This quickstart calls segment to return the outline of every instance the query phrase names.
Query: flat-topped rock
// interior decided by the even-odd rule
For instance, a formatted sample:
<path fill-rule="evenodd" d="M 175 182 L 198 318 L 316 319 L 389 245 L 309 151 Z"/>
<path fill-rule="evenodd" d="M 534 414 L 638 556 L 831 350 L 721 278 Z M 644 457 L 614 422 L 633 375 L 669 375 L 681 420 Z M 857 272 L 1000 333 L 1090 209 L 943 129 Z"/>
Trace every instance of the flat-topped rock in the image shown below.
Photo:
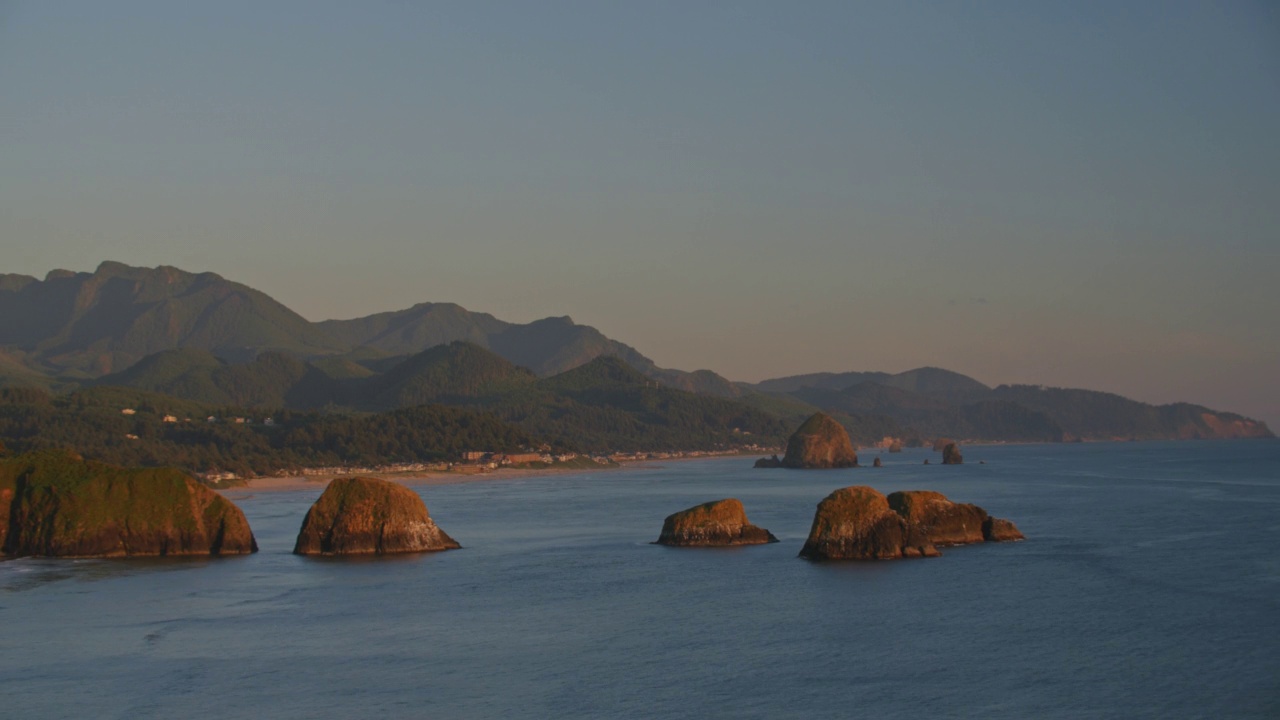
<path fill-rule="evenodd" d="M 334 479 L 308 511 L 298 535 L 294 553 L 304 555 L 358 555 L 424 552 L 457 549 L 460 545 L 439 528 L 430 517 L 426 505 L 418 495 L 404 486 L 385 480 L 363 477 Z"/>
<path fill-rule="evenodd" d="M 0 554 L 11 556 L 84 557 L 182 556 L 236 555 L 257 552 L 257 545 L 243 512 L 225 497 L 173 468 L 126 468 L 86 460 L 72 452 L 50 450 L 0 460 Z"/>
<path fill-rule="evenodd" d="M 655 544 L 686 547 L 699 546 L 726 546 L 760 544 L 777 542 L 777 538 L 766 530 L 748 523 L 743 504 L 737 499 L 730 498 L 706 503 L 672 514 L 666 518 L 659 538 Z"/>
<path fill-rule="evenodd" d="M 888 495 L 888 505 L 909 523 L 919 526 L 932 543 L 937 546 L 968 544 L 984 541 L 984 524 L 989 518 L 987 512 L 976 505 L 954 503 L 940 493 L 929 491 L 899 491 Z"/>
<path fill-rule="evenodd" d="M 872 488 L 864 486 L 854 486 L 836 490 L 818 504 L 810 533 L 799 556 L 817 560 L 854 559 L 858 560 L 893 559 L 904 557 L 931 557 L 940 554 L 918 526 L 909 525 L 902 516 L 892 510 L 885 496 Z"/>
<path fill-rule="evenodd" d="M 783 466 L 796 469 L 820 469 L 853 467 L 857 465 L 857 456 L 854 450 L 847 430 L 838 422 L 824 413 L 815 413 L 789 438 L 785 455 L 782 461 Z"/>

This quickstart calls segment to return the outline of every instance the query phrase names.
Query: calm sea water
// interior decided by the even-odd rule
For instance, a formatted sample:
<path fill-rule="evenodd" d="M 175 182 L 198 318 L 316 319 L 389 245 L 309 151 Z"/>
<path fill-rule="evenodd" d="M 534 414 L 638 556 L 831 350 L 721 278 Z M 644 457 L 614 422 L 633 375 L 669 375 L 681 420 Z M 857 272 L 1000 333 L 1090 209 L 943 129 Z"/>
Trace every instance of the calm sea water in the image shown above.
<path fill-rule="evenodd" d="M 570 476 L 418 487 L 438 523 L 465 546 L 461 551 L 377 560 L 311 560 L 289 554 L 302 517 L 320 491 L 229 494 L 247 513 L 263 550 L 251 557 L 185 561 L 19 560 L 0 563 L 0 717 L 169 718 L 208 714 L 222 718 L 483 717 L 1124 717 L 1280 718 L 1280 441 L 968 447 L 964 467 L 922 466 L 925 450 L 885 456 L 885 468 L 807 472 L 751 469 L 747 459 L 709 460 Z M 796 558 L 819 500 L 832 490 L 857 483 L 890 491 L 931 488 L 1017 522 L 1028 541 L 947 549 L 941 559 L 820 565 Z M 742 499 L 753 522 L 774 531 L 781 543 L 740 549 L 675 549 L 651 545 L 667 513 L 730 495 Z"/>

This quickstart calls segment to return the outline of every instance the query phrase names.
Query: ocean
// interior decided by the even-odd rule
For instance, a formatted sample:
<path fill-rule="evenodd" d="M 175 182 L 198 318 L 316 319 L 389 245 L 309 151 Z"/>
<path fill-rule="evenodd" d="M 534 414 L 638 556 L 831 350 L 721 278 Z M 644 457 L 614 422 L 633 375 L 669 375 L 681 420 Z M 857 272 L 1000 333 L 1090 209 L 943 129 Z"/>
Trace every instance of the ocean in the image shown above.
<path fill-rule="evenodd" d="M 579 474 L 415 487 L 437 521 L 464 549 L 434 554 L 355 560 L 294 557 L 290 552 L 303 516 L 321 490 L 227 493 L 249 517 L 262 551 L 252 556 L 215 559 L 105 560 L 19 559 L 0 563 L 0 718 L 418 718 L 746 718 L 839 717 L 1132 718 L 1277 718 L 1280 703 L 1280 441 L 966 446 L 964 466 L 942 466 L 927 449 L 882 455 L 885 467 L 822 471 L 754 470 L 748 457 L 664 463 Z M 1027 541 L 946 548 L 938 559 L 816 564 L 797 557 L 818 502 L 835 488 L 932 489 L 1016 522 Z M 742 499 L 750 520 L 778 536 L 777 544 L 724 550 L 653 546 L 666 514 L 725 496 Z"/>

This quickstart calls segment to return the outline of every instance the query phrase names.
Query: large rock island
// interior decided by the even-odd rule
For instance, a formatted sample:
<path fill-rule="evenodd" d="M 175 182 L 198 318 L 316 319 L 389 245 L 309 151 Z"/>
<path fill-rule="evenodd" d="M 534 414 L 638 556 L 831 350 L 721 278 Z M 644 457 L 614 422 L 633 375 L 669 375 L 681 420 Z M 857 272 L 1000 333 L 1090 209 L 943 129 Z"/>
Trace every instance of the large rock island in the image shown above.
<path fill-rule="evenodd" d="M 125 468 L 89 461 L 70 451 L 47 450 L 0 460 L 0 550 L 6 556 L 104 557 L 250 554 L 257 551 L 256 541 L 241 510 L 225 498 L 177 470 L 169 468 Z"/>
<path fill-rule="evenodd" d="M 768 530 L 749 524 L 742 503 L 736 499 L 730 498 L 706 503 L 672 514 L 666 518 L 659 538 L 655 544 L 687 547 L 728 546 L 772 543 L 778 540 Z"/>
<path fill-rule="evenodd" d="M 460 545 L 440 529 L 430 517 L 422 499 L 410 489 L 390 481 L 364 477 L 334 479 L 306 514 L 293 553 L 303 555 L 359 555 L 421 552 L 457 549 Z"/>
<path fill-rule="evenodd" d="M 802 557 L 818 560 L 867 560 L 938 556 L 937 546 L 966 544 L 987 541 L 1021 540 L 1023 536 L 1010 521 L 990 517 L 986 511 L 975 505 L 953 503 L 940 493 L 925 491 L 896 492 L 887 497 L 870 487 L 854 486 L 834 491 L 818 505 L 809 537 L 800 553 Z"/>
<path fill-rule="evenodd" d="M 819 412 L 810 417 L 788 440 L 785 456 L 780 464 L 784 467 L 798 469 L 822 469 L 855 467 L 858 460 L 847 430 L 838 422 L 824 413 Z"/>

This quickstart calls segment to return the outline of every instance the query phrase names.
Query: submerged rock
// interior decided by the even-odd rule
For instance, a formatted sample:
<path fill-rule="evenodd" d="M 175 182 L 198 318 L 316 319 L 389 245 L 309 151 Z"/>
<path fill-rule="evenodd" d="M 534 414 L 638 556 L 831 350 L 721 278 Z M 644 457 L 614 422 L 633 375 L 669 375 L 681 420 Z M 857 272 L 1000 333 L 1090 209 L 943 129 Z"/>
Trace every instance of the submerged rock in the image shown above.
<path fill-rule="evenodd" d="M 988 517 L 984 523 L 982 528 L 984 540 L 991 542 L 998 542 L 1017 541 L 1025 539 L 1014 523 L 1005 519 Z"/>
<path fill-rule="evenodd" d="M 672 514 L 666 518 L 657 544 L 675 546 L 724 546 L 758 544 L 777 542 L 777 538 L 766 530 L 748 523 L 743 504 L 737 499 L 730 498 L 706 503 Z"/>
<path fill-rule="evenodd" d="M 929 491 L 899 491 L 888 495 L 888 505 L 909 523 L 919 526 L 932 543 L 936 546 L 957 545 L 981 542 L 985 539 L 984 526 L 989 517 L 986 511 L 976 505 L 954 503 L 940 493 Z"/>
<path fill-rule="evenodd" d="M 434 524 L 422 499 L 410 489 L 395 483 L 375 478 L 353 477 L 333 480 L 308 512 L 298 535 L 294 553 L 304 555 L 342 555 L 408 553 L 456 549 L 461 546 Z"/>
<path fill-rule="evenodd" d="M 891 509 L 884 495 L 869 487 L 854 486 L 836 490 L 818 504 L 810 533 L 800 553 L 801 557 L 817 560 L 832 560 L 847 559 L 864 560 L 938 556 L 938 551 L 918 527 L 909 525 L 900 515 Z"/>
<path fill-rule="evenodd" d="M 957 444 L 953 442 L 944 447 L 942 453 L 942 464 L 947 465 L 963 464 L 963 457 Z"/>
<path fill-rule="evenodd" d="M 789 439 L 782 465 L 789 468 L 802 469 L 820 469 L 853 467 L 857 465 L 857 456 L 854 450 L 847 430 L 838 422 L 826 414 L 819 412 L 810 417 Z"/>
<path fill-rule="evenodd" d="M 257 551 L 256 541 L 243 512 L 230 501 L 174 468 L 126 468 L 90 461 L 68 451 L 40 451 L 0 461 L 0 554 L 14 556 L 100 557 L 250 554 Z"/>
<path fill-rule="evenodd" d="M 771 458 L 759 458 L 754 464 L 753 468 L 778 468 L 783 466 L 782 462 L 775 453 Z"/>

